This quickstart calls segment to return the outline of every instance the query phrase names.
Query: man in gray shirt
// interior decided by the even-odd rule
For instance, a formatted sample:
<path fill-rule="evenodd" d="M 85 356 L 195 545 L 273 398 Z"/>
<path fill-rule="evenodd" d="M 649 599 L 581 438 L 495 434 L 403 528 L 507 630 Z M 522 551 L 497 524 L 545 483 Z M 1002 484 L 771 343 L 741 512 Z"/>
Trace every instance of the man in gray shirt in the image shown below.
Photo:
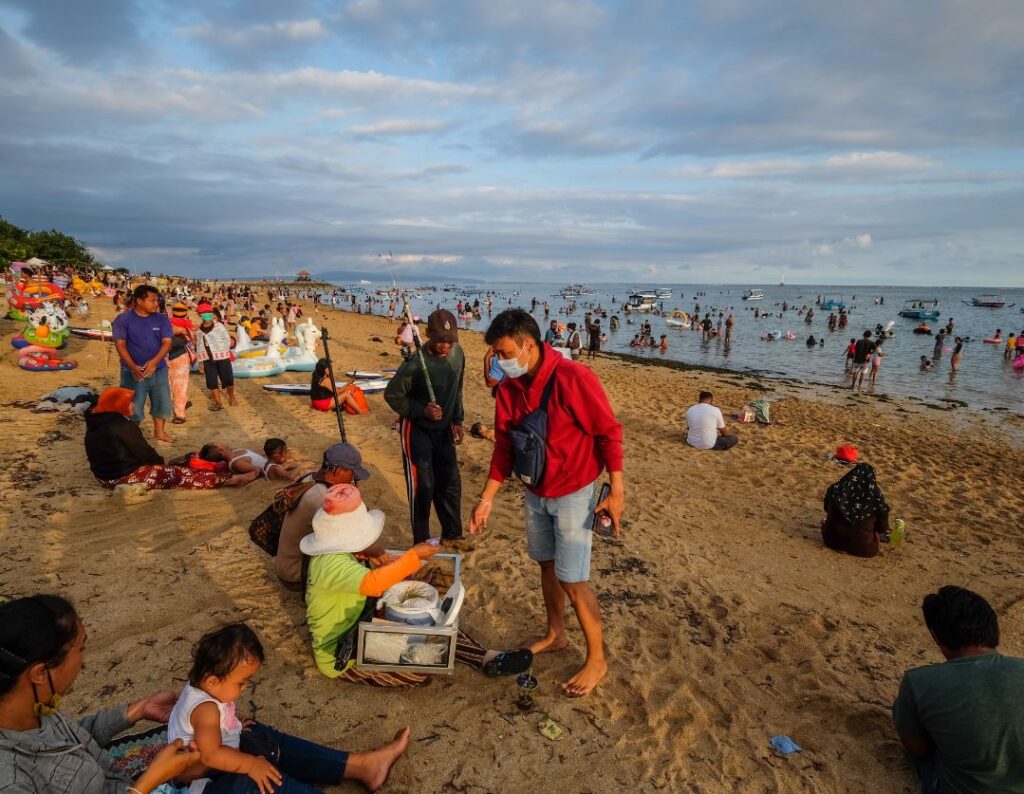
<path fill-rule="evenodd" d="M 306 476 L 314 479 L 314 484 L 303 494 L 294 508 L 285 514 L 279 541 L 278 552 L 274 559 L 275 571 L 282 583 L 290 589 L 301 590 L 303 586 L 303 555 L 299 547 L 300 540 L 312 531 L 311 521 L 321 506 L 330 487 L 338 484 L 357 483 L 370 477 L 369 471 L 363 467 L 360 453 L 352 444 L 338 443 L 325 450 L 321 469 Z"/>

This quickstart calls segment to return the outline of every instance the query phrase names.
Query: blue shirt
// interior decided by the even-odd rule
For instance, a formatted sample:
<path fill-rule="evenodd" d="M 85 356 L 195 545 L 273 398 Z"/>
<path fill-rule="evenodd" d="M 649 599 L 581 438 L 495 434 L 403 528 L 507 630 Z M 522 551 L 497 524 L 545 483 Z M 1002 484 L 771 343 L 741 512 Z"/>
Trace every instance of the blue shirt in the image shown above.
<path fill-rule="evenodd" d="M 165 339 L 172 339 L 173 333 L 168 315 L 158 312 L 142 318 L 134 309 L 123 312 L 116 317 L 112 324 L 114 340 L 124 340 L 130 357 L 139 366 L 152 359 L 159 351 Z M 166 359 L 161 359 L 157 364 L 155 369 L 166 368 Z"/>

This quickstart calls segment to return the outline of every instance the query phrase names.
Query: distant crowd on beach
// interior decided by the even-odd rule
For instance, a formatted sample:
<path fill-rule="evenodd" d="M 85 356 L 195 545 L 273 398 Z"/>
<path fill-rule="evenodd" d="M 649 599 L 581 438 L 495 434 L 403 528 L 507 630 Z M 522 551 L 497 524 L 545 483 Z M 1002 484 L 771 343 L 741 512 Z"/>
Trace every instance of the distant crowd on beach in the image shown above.
<path fill-rule="evenodd" d="M 170 459 L 152 445 L 174 443 L 166 425 L 192 422 L 189 374 L 201 364 L 211 414 L 237 406 L 232 364 L 240 338 L 268 348 L 302 340 L 303 303 L 339 305 L 341 296 L 310 287 L 286 288 L 121 276 L 108 283 L 118 314 L 110 331 L 120 363 L 120 384 L 104 389 L 85 418 L 84 456 L 100 486 L 128 493 L 174 488 L 205 490 L 278 480 L 272 504 L 254 509 L 249 533 L 257 549 L 266 552 L 283 597 L 303 600 L 312 662 L 321 674 L 340 683 L 395 690 L 421 687 L 453 660 L 486 677 L 513 676 L 527 694 L 542 656 L 569 647 L 566 612 L 570 606 L 585 637 L 584 663 L 560 685 L 565 697 L 593 696 L 607 676 L 601 606 L 590 580 L 594 537 L 621 537 L 627 492 L 622 426 L 589 359 L 597 359 L 605 334 L 596 308 L 579 326 L 546 317 L 544 331 L 535 317 L 539 303 L 495 311 L 491 295 L 414 319 L 398 293 L 384 297 L 401 363 L 385 377 L 384 402 L 398 418 L 394 455 L 405 475 L 410 545 L 405 551 L 389 553 L 380 542 L 388 516 L 364 501 L 359 485 L 373 476 L 372 464 L 349 439 L 346 423 L 369 410 L 354 375 L 340 380 L 330 357 L 317 357 L 309 375 L 309 408 L 336 414 L 340 439 L 322 444 L 313 467 L 300 465 L 287 441 L 287 427 L 249 448 L 245 439 L 211 438 L 198 449 Z M 409 745 L 410 727 L 401 727 L 390 742 L 366 751 L 349 752 L 313 743 L 263 724 L 241 720 L 235 706 L 260 670 L 268 651 L 245 622 L 217 626 L 197 640 L 191 660 L 176 660 L 188 683 L 178 692 L 161 692 L 78 721 L 63 715 L 58 706 L 82 669 L 89 617 L 60 595 L 36 594 L 0 603 L 0 791 L 147 794 L 166 783 L 212 794 L 314 791 L 350 779 L 377 791 Z M 919 771 L 923 791 L 1024 791 L 1024 715 L 1013 695 L 1024 690 L 1024 661 L 997 653 L 1000 637 L 996 613 L 980 594 L 948 585 L 924 597 L 921 616 L 945 662 L 908 669 L 893 703 L 894 730 Z M 439 564 L 482 543 L 496 502 L 511 478 L 524 486 L 524 537 L 545 619 L 537 636 L 499 648 L 485 648 L 457 621 L 464 591 Z M 872 466 L 847 444 L 830 457 L 842 474 L 823 494 L 822 543 L 836 552 L 868 558 L 900 545 L 907 529 L 892 513 Z M 467 433 L 494 446 L 465 523 L 459 450 L 466 437 L 463 391 L 467 377 L 488 387 L 495 404 L 493 426 L 473 425 Z M 680 420 L 680 450 L 744 453 L 710 390 L 702 390 Z M 108 751 L 117 736 L 142 720 L 167 724 L 166 745 L 133 775 L 117 767 Z M 430 641 L 401 645 L 388 663 L 372 664 L 357 647 L 360 628 L 383 621 L 402 637 L 432 626 L 448 645 Z M 884 328 L 852 340 L 846 358 L 853 389 L 875 380 Z M 460 315 L 489 316 L 482 369 L 469 372 L 460 339 Z M 732 336 L 733 316 L 722 311 L 696 321 L 703 334 Z M 666 336 L 655 342 L 645 321 L 634 345 L 667 350 Z M 560 739 L 562 727 L 546 716 L 537 725 L 545 738 Z M 152 444 L 142 429 L 147 407 L 152 423 Z M 344 308 L 362 309 L 354 294 Z"/>

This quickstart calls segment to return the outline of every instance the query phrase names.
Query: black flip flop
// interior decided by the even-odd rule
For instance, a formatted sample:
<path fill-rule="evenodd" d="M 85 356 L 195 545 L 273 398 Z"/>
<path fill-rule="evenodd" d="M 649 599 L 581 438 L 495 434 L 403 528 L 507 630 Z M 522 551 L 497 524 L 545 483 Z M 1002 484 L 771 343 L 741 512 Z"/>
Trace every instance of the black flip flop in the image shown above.
<path fill-rule="evenodd" d="M 518 650 L 502 652 L 496 657 L 483 666 L 483 672 L 489 677 L 496 677 L 523 673 L 531 667 L 533 659 L 533 652 L 527 649 L 518 649 Z"/>

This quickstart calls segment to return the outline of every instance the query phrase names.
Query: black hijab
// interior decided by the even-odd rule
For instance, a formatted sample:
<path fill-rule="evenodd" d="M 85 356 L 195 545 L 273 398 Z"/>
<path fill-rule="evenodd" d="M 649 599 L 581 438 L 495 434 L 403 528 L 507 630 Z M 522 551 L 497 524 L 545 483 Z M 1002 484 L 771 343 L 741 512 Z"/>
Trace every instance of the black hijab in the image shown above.
<path fill-rule="evenodd" d="M 869 464 L 861 463 L 856 465 L 842 478 L 827 489 L 825 497 L 826 510 L 831 506 L 836 506 L 846 521 L 852 524 L 888 511 L 889 507 L 876 481 L 875 471 Z"/>

